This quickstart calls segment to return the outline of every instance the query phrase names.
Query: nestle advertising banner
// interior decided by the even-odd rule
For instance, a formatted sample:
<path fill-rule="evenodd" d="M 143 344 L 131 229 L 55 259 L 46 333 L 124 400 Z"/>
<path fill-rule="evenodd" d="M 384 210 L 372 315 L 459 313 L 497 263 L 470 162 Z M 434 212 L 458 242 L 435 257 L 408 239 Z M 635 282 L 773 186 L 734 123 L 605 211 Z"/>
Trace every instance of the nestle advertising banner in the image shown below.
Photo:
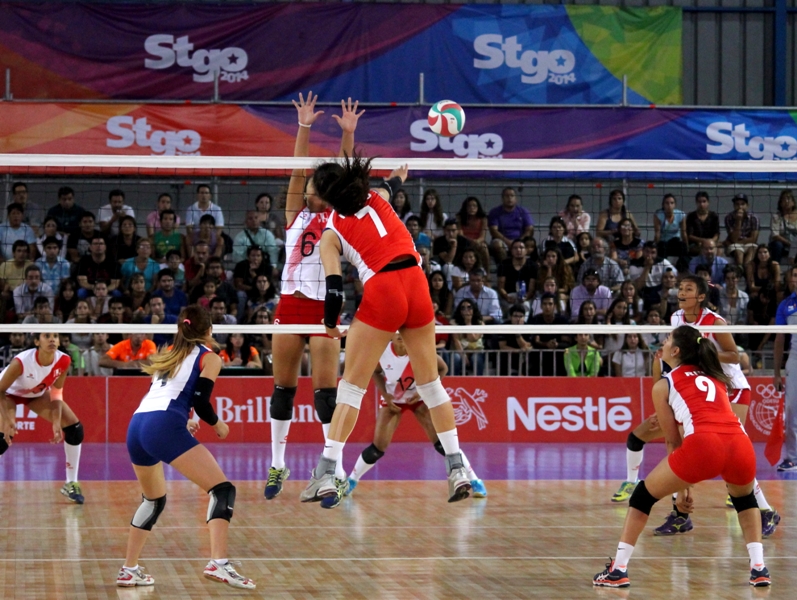
<path fill-rule="evenodd" d="M 579 381 L 576 386 L 571 378 L 551 378 L 447 377 L 444 383 L 452 399 L 460 440 L 467 442 L 512 442 L 525 443 L 548 442 L 625 442 L 628 434 L 641 420 L 653 412 L 650 396 L 650 380 L 637 378 L 601 378 Z M 84 424 L 87 442 L 124 442 L 129 421 L 150 383 L 146 377 L 84 378 L 69 378 L 64 396 Z M 273 382 L 271 378 L 233 377 L 218 379 L 213 394 L 214 408 L 230 427 L 229 442 L 271 442 L 268 408 Z M 780 397 L 769 378 L 750 378 L 753 398 L 745 428 L 754 441 L 765 441 L 771 430 Z M 321 428 L 314 411 L 310 378 L 300 378 L 290 438 L 293 442 L 318 442 Z M 18 405 L 17 422 L 20 432 L 14 442 L 46 442 L 52 437 L 51 425 Z M 372 385 L 364 400 L 358 423 L 349 441 L 361 443 L 371 443 L 379 401 Z M 425 435 L 413 419 L 405 419 L 393 439 L 397 441 L 426 441 Z M 203 427 L 197 437 L 203 441 L 217 441 L 210 427 Z"/>
<path fill-rule="evenodd" d="M 18 98 L 208 99 L 212 94 L 214 78 L 218 75 L 220 96 L 229 100 L 287 100 L 308 87 L 331 98 L 352 96 L 370 102 L 415 102 L 419 97 L 419 73 L 426 73 L 426 98 L 453 98 L 462 103 L 617 104 L 622 100 L 622 76 L 628 76 L 630 102 L 676 104 L 681 102 L 682 54 L 682 15 L 680 7 L 630 8 L 587 6 L 484 6 L 392 5 L 349 3 L 283 3 L 268 5 L 198 5 L 36 3 L 1 3 L 0 8 L 0 64 L 12 69 L 13 90 Z"/>

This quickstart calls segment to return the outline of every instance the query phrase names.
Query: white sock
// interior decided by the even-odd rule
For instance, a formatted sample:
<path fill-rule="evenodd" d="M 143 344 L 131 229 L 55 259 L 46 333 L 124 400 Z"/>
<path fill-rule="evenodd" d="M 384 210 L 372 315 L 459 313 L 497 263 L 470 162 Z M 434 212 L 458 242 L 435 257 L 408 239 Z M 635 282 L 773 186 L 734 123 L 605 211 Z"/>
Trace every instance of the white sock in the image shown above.
<path fill-rule="evenodd" d="M 66 483 L 79 481 L 78 476 L 79 464 L 82 444 L 74 445 L 64 443 L 64 446 L 66 458 Z"/>
<path fill-rule="evenodd" d="M 291 420 L 279 420 L 271 419 L 271 434 L 272 440 L 271 444 L 272 450 L 272 466 L 277 469 L 283 469 L 285 466 L 285 452 L 287 443 L 287 439 L 291 423 Z"/>
<path fill-rule="evenodd" d="M 361 454 L 357 460 L 355 467 L 351 473 L 350 477 L 356 481 L 359 481 L 361 477 L 365 475 L 375 464 L 369 464 L 364 461 Z"/>
<path fill-rule="evenodd" d="M 761 571 L 765 566 L 763 554 L 763 544 L 759 542 L 754 542 L 746 545 L 750 559 L 750 568 Z"/>
<path fill-rule="evenodd" d="M 614 568 L 624 572 L 627 571 L 627 565 L 634 551 L 634 546 L 621 542 L 619 542 L 616 556 L 614 560 Z"/>
<path fill-rule="evenodd" d="M 228 559 L 224 558 L 225 559 L 212 559 L 215 563 L 222 566 L 227 564 L 229 562 Z"/>
<path fill-rule="evenodd" d="M 325 443 L 323 454 L 324 457 L 330 460 L 334 460 L 339 462 L 345 443 L 329 439 L 327 439 Z"/>
<path fill-rule="evenodd" d="M 123 569 L 129 571 L 134 571 L 138 570 L 139 566 L 137 565 L 133 567 L 128 567 L 123 565 Z"/>
<path fill-rule="evenodd" d="M 457 429 L 456 428 L 445 432 L 438 432 L 438 438 L 442 445 L 446 455 L 457 454 L 460 450 Z"/>
<path fill-rule="evenodd" d="M 759 509 L 764 510 L 771 510 L 771 507 L 767 501 L 761 488 L 756 478 L 754 481 L 754 492 L 756 500 L 758 504 Z"/>
<path fill-rule="evenodd" d="M 626 481 L 635 482 L 639 481 L 638 473 L 644 456 L 644 450 L 636 451 L 627 450 L 626 458 L 627 464 L 627 474 Z"/>
<path fill-rule="evenodd" d="M 463 459 L 463 465 L 467 472 L 467 478 L 471 481 L 478 479 L 478 477 L 472 467 L 464 451 L 461 451 L 462 461 Z"/>
<path fill-rule="evenodd" d="M 341 454 L 336 463 L 336 470 L 335 477 L 338 479 L 346 479 L 346 474 L 345 470 L 343 466 L 343 461 L 342 450 Z M 331 427 L 331 424 L 322 424 L 322 428 L 324 433 L 325 440 L 327 440 L 329 431 Z"/>

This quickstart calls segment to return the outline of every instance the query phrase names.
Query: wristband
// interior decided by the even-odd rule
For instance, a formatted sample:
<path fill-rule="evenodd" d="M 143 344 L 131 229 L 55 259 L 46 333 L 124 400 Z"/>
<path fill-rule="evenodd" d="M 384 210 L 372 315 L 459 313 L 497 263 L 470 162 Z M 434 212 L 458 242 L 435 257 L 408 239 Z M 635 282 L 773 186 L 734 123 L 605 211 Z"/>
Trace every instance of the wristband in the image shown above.
<path fill-rule="evenodd" d="M 390 199 L 392 199 L 393 195 L 397 192 L 403 183 L 400 177 L 396 176 L 388 180 L 384 180 L 378 187 L 384 189 L 388 192 Z"/>
<path fill-rule="evenodd" d="M 330 275 L 326 277 L 326 292 L 324 306 L 324 325 L 331 329 L 336 327 L 343 303 L 344 294 L 343 291 L 343 281 L 341 275 Z"/>
<path fill-rule="evenodd" d="M 307 124 L 304 124 L 300 122 L 297 124 L 301 127 L 306 128 L 311 128 L 311 125 Z"/>

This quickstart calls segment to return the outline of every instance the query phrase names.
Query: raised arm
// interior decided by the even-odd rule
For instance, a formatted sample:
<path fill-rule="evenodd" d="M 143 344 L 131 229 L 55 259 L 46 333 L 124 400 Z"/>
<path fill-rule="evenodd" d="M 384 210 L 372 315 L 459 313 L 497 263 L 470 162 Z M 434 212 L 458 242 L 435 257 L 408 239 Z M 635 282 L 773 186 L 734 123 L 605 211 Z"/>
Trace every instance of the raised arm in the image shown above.
<path fill-rule="evenodd" d="M 310 127 L 324 111 L 315 112 L 315 103 L 319 97 L 310 91 L 306 101 L 300 92 L 299 97 L 299 102 L 292 101 L 297 110 L 298 122 L 298 128 L 294 151 L 294 157 L 304 157 L 309 156 Z M 286 219 L 288 223 L 292 222 L 295 215 L 304 208 L 304 193 L 306 174 L 305 169 L 295 169 L 292 173 L 288 188 L 286 202 Z"/>
<path fill-rule="evenodd" d="M 356 129 L 359 117 L 366 111 L 364 109 L 358 113 L 357 110 L 359 101 L 355 101 L 353 105 L 350 97 L 347 102 L 341 99 L 342 116 L 333 115 L 333 119 L 338 123 L 342 130 L 340 151 L 338 156 L 352 156 L 354 149 L 354 133 Z"/>

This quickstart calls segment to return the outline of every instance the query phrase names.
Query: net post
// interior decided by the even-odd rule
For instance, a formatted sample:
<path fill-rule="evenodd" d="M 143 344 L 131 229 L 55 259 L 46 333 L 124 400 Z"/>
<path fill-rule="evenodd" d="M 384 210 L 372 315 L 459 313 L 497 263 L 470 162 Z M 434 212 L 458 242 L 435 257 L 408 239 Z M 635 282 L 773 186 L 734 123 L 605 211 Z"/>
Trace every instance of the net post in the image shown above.
<path fill-rule="evenodd" d="M 628 76 L 624 73 L 622 80 L 622 106 L 627 108 L 628 104 Z"/>
<path fill-rule="evenodd" d="M 217 104 L 220 100 L 219 93 L 219 73 L 220 73 L 219 69 L 215 69 L 213 77 L 213 93 L 212 102 Z"/>
<path fill-rule="evenodd" d="M 5 84 L 4 101 L 13 101 L 13 95 L 11 91 L 11 69 L 6 67 L 5 74 Z"/>
<path fill-rule="evenodd" d="M 425 104 L 425 89 L 424 91 L 425 80 L 424 82 L 425 77 L 424 72 L 419 72 L 419 104 Z"/>

